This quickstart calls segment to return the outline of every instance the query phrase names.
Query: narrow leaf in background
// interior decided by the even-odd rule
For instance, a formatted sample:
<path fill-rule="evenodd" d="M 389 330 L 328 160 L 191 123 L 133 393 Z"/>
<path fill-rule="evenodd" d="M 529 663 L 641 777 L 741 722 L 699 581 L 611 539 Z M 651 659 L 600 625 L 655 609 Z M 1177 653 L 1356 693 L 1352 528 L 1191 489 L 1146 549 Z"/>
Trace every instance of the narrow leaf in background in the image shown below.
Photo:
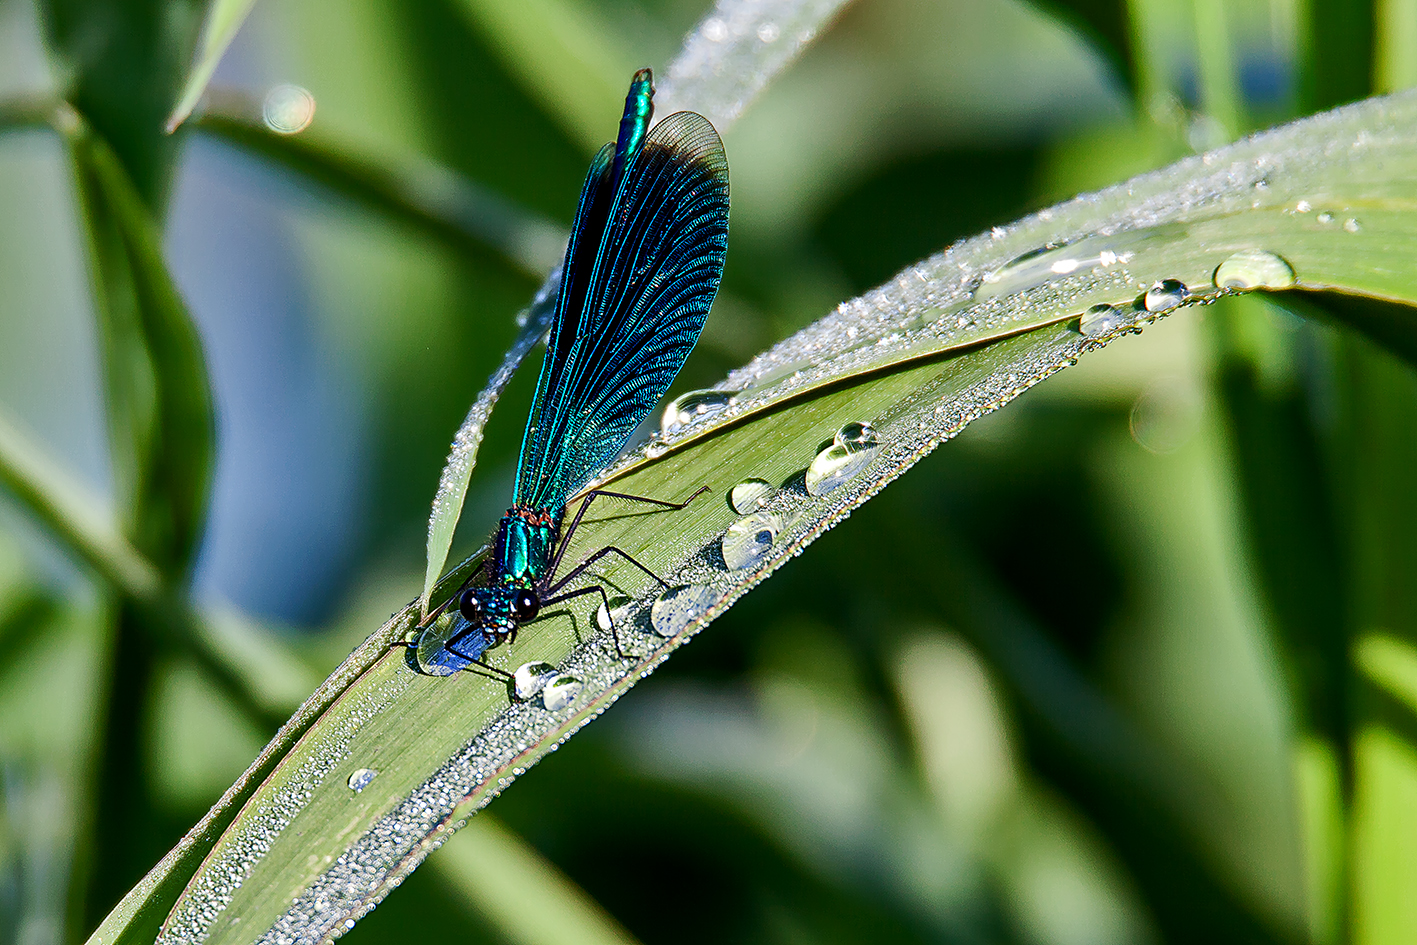
<path fill-rule="evenodd" d="M 180 96 L 165 122 L 165 130 L 170 134 L 189 117 L 204 93 L 221 59 L 254 5 L 256 0 L 213 0 L 208 6 L 196 55 L 182 84 Z"/>
<path fill-rule="evenodd" d="M 214 415 L 203 356 L 194 325 L 166 269 L 155 225 L 108 146 L 93 134 L 76 114 L 64 111 L 58 120 L 69 141 L 90 238 L 98 308 L 107 355 L 111 447 L 135 544 L 171 576 L 184 576 L 204 524 L 214 445 Z"/>

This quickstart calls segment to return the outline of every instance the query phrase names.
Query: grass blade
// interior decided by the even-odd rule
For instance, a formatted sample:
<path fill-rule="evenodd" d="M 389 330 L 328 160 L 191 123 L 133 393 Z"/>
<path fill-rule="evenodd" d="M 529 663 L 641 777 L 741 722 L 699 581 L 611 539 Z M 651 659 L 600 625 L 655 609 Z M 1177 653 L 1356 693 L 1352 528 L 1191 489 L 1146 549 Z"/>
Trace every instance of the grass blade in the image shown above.
<path fill-rule="evenodd" d="M 114 526 L 101 501 L 73 480 L 61 466 L 49 458 L 4 415 L 0 412 L 0 481 L 33 518 L 47 529 L 57 544 L 91 567 L 109 583 L 134 599 L 151 601 L 159 591 L 161 580 L 157 569 L 140 554 Z"/>
<path fill-rule="evenodd" d="M 115 477 L 128 506 L 130 539 L 168 575 L 183 578 L 204 524 L 214 448 L 214 410 L 198 333 L 164 263 L 158 229 L 113 151 L 73 111 L 63 107 L 57 123 L 68 142 L 87 230 L 107 379 L 110 443 L 115 459 Z"/>
<path fill-rule="evenodd" d="M 765 3 L 746 0 L 719 0 L 685 40 L 684 49 L 666 71 L 659 84 L 658 105 L 664 116 L 679 110 L 692 110 L 704 115 L 721 130 L 735 121 L 778 72 L 784 70 L 808 44 L 826 29 L 831 19 L 850 0 L 774 0 Z"/>
<path fill-rule="evenodd" d="M 396 640 L 407 634 L 412 625 L 411 615 L 401 612 L 352 653 L 339 668 L 315 690 L 280 729 L 238 781 L 156 866 L 129 892 L 89 936 L 88 945 L 145 945 L 152 942 L 177 898 L 237 814 L 279 762 L 309 730 L 312 724 L 335 703 L 353 681 Z"/>
<path fill-rule="evenodd" d="M 176 104 L 166 122 L 166 131 L 171 134 L 188 118 L 205 91 L 221 58 L 255 4 L 255 0 L 212 0 L 208 8 L 196 54 L 184 81 Z"/>

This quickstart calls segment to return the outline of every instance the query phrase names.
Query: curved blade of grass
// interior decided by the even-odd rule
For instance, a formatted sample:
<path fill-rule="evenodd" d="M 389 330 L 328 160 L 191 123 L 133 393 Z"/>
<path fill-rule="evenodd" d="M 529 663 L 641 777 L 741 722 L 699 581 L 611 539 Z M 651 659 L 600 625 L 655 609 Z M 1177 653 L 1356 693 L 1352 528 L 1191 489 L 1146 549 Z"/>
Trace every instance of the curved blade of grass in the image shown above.
<path fill-rule="evenodd" d="M 145 945 L 152 942 L 178 897 L 216 841 L 230 825 L 239 811 L 280 761 L 361 672 L 387 650 L 391 642 L 406 636 L 413 624 L 413 615 L 407 610 L 395 616 L 351 654 L 340 667 L 315 690 L 269 742 L 245 773 L 163 859 L 119 902 L 88 939 L 89 945 Z"/>
<path fill-rule="evenodd" d="M 86 490 L 14 425 L 4 413 L 0 413 L 0 481 L 17 501 L 48 530 L 56 542 L 91 567 L 113 585 L 135 599 L 152 599 L 159 591 L 161 578 L 155 567 L 140 554 L 114 526 L 101 501 Z"/>
<path fill-rule="evenodd" d="M 255 4 L 255 0 L 212 0 L 208 8 L 197 50 L 182 87 L 176 104 L 167 119 L 165 129 L 171 134 L 188 118 L 205 91 L 221 58 Z"/>
<path fill-rule="evenodd" d="M 849 0 L 771 0 L 767 2 L 746 2 L 742 0 L 719 0 L 685 40 L 684 48 L 659 81 L 658 106 L 664 116 L 680 110 L 692 110 L 704 115 L 720 130 L 735 121 L 761 90 L 828 26 L 829 22 Z"/>
<path fill-rule="evenodd" d="M 444 614 L 421 638 L 420 650 L 389 645 L 415 629 L 416 603 L 372 637 L 322 690 L 341 694 L 270 771 L 184 891 L 158 938 L 163 943 L 323 942 L 341 935 L 479 808 L 611 703 L 740 597 L 942 441 L 1084 354 L 1158 317 L 1136 303 L 1140 289 L 1166 277 L 1188 279 L 1193 304 L 1220 294 L 1207 279 L 1231 254 L 1265 249 L 1291 260 L 1300 288 L 1327 288 L 1417 303 L 1417 266 L 1405 251 L 1417 226 L 1417 94 L 1367 102 L 1296 124 L 1047 211 L 934 257 L 778 346 L 724 382 L 740 399 L 696 428 L 645 445 L 608 476 L 618 491 L 675 499 L 707 485 L 710 495 L 675 513 L 598 504 L 578 532 L 571 559 L 614 544 L 677 586 L 665 595 L 634 569 L 606 558 L 595 579 L 627 600 L 615 610 L 623 660 L 609 632 L 598 627 L 585 597 L 546 614 L 514 643 L 488 653 L 505 671 L 530 662 L 548 662 L 582 686 L 566 703 L 512 698 L 506 683 L 490 674 L 427 675 L 417 653 L 435 653 L 456 619 Z M 806 489 L 804 472 L 843 425 L 870 421 L 879 444 L 858 454 L 832 490 Z M 727 532 L 741 517 L 724 499 L 734 485 L 752 476 L 776 487 L 747 534 L 774 533 L 749 554 Z M 1112 304 L 1110 327 L 1082 334 L 1077 316 L 1095 304 Z M 1325 206 L 1363 217 L 1357 232 L 1313 218 Z M 469 560 L 439 586 L 446 599 L 472 566 Z M 347 785 L 357 771 L 374 777 L 358 792 Z M 1296 200 L 1320 202 L 1301 211 Z"/>
<path fill-rule="evenodd" d="M 56 101 L 50 96 L 42 95 L 31 95 L 12 98 L 0 102 L 0 134 L 11 131 L 50 127 Z"/>
<path fill-rule="evenodd" d="M 203 527 L 214 449 L 214 412 L 202 348 L 194 325 L 165 265 L 158 228 L 112 149 L 70 108 L 61 105 L 54 122 L 68 143 L 86 228 L 106 380 L 110 442 L 117 480 L 129 514 L 127 528 L 131 541 L 170 577 L 183 578 Z"/>
<path fill-rule="evenodd" d="M 845 0 L 774 0 L 764 3 L 753 0 L 721 0 L 686 38 L 684 47 L 667 70 L 669 81 L 660 102 L 660 116 L 689 107 L 711 117 L 722 134 L 775 75 L 786 67 L 821 30 Z M 500 395 L 522 361 L 548 329 L 561 276 L 559 265 L 550 275 L 524 316 L 525 323 L 511 348 L 474 403 L 454 439 L 433 504 L 429 525 L 424 589 L 420 600 L 423 615 L 428 613 L 433 589 L 447 562 L 485 426 Z M 741 69 L 743 78 L 727 79 L 724 70 Z"/>

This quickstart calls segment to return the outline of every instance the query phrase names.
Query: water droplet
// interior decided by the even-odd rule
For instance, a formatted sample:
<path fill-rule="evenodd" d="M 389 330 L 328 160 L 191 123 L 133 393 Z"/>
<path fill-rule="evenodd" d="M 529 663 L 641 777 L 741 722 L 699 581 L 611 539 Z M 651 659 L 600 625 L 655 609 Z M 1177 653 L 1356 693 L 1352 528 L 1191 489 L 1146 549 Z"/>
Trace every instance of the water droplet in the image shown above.
<path fill-rule="evenodd" d="M 358 768 L 349 777 L 347 782 L 348 788 L 357 794 L 367 787 L 378 776 L 378 771 L 370 768 Z"/>
<path fill-rule="evenodd" d="M 775 513 L 757 512 L 739 519 L 729 526 L 721 542 L 722 553 L 725 563 L 730 570 L 738 570 L 757 566 L 766 559 L 781 529 L 781 519 Z"/>
<path fill-rule="evenodd" d="M 1292 287 L 1296 280 L 1294 270 L 1284 258 L 1270 251 L 1252 249 L 1235 252 L 1215 269 L 1213 280 L 1216 288 L 1246 290 L 1266 288 L 1277 289 Z"/>
<path fill-rule="evenodd" d="M 562 710 L 571 704 L 583 689 L 582 680 L 570 674 L 557 674 L 547 680 L 542 691 L 542 701 L 546 709 L 553 712 Z"/>
<path fill-rule="evenodd" d="M 514 690 L 517 698 L 524 701 L 530 699 L 543 690 L 549 680 L 555 677 L 557 671 L 555 666 L 545 662 L 529 662 L 518 667 L 514 674 Z"/>
<path fill-rule="evenodd" d="M 780 29 L 776 23 L 768 22 L 759 26 L 757 33 L 758 39 L 765 44 L 770 44 L 776 41 L 780 35 Z"/>
<path fill-rule="evenodd" d="M 701 31 L 705 38 L 711 42 L 719 43 L 728 39 L 729 31 L 726 23 L 721 18 L 715 17 L 705 21 Z"/>
<path fill-rule="evenodd" d="M 297 85 L 284 84 L 275 87 L 268 92 L 263 103 L 262 114 L 264 123 L 270 130 L 283 135 L 297 134 L 309 126 L 314 118 L 316 101 L 309 91 Z"/>
<path fill-rule="evenodd" d="M 1109 334 L 1122 323 L 1121 315 L 1114 306 L 1105 303 L 1101 303 L 1092 306 L 1079 320 L 1079 329 L 1082 334 L 1089 337 L 1097 337 Z"/>
<path fill-rule="evenodd" d="M 630 614 L 629 610 L 630 598 L 622 596 L 613 596 L 608 598 L 609 608 L 603 600 L 598 606 L 594 616 L 594 620 L 597 627 L 601 632 L 611 632 L 616 629 L 624 628 L 628 625 Z"/>
<path fill-rule="evenodd" d="M 878 442 L 874 428 L 868 423 L 853 422 L 845 425 L 834 435 L 833 443 L 814 457 L 806 472 L 805 483 L 808 493 L 815 496 L 825 494 L 838 488 L 861 472 L 872 460 L 878 451 Z"/>
<path fill-rule="evenodd" d="M 841 427 L 834 436 L 834 442 L 850 452 L 857 452 L 879 446 L 875 429 L 870 422 L 849 422 Z"/>
<path fill-rule="evenodd" d="M 651 626 L 662 637 L 671 638 L 676 636 L 688 627 L 690 623 L 705 614 L 719 599 L 719 593 L 707 585 L 690 585 L 674 588 L 660 595 L 654 602 L 651 609 Z"/>
<path fill-rule="evenodd" d="M 1348 218 L 1343 225 L 1344 230 L 1350 233 L 1356 233 L 1360 231 L 1361 227 L 1359 221 L 1355 218 Z"/>
<path fill-rule="evenodd" d="M 646 446 L 644 451 L 647 458 L 652 459 L 656 459 L 666 454 L 668 450 L 668 445 L 661 440 L 656 439 L 652 441 Z"/>
<path fill-rule="evenodd" d="M 745 515 L 759 510 L 765 506 L 778 491 L 773 486 L 764 480 L 755 478 L 743 481 L 733 487 L 729 492 L 728 499 L 731 508 L 740 515 Z"/>
<path fill-rule="evenodd" d="M 1308 200 L 1301 200 L 1296 203 L 1295 211 L 1301 213 L 1306 213 L 1311 212 L 1312 206 Z"/>
<path fill-rule="evenodd" d="M 1129 430 L 1134 441 L 1149 452 L 1163 454 L 1174 452 L 1192 439 L 1200 427 L 1201 405 L 1200 398 L 1195 390 L 1176 378 L 1161 378 L 1150 386 L 1135 402 L 1129 416 Z"/>
<path fill-rule="evenodd" d="M 664 409 L 661 420 L 661 431 L 666 435 L 677 431 L 723 409 L 733 403 L 733 395 L 724 391 L 708 390 L 698 390 L 688 392 L 674 399 Z"/>
<path fill-rule="evenodd" d="M 1316 218 L 1319 223 L 1324 224 L 1332 223 L 1334 219 L 1334 215 L 1331 212 L 1325 211 L 1318 214 Z"/>
<path fill-rule="evenodd" d="M 1157 313 L 1162 313 L 1170 311 L 1181 305 L 1190 294 L 1186 285 L 1178 280 L 1172 279 L 1166 279 L 1156 282 L 1146 293 L 1144 299 L 1144 306 L 1148 312 Z"/>
<path fill-rule="evenodd" d="M 982 300 L 1011 294 L 1071 276 L 1076 273 L 1095 271 L 1130 262 L 1136 254 L 1131 251 L 1119 251 L 1113 239 L 1093 236 L 1070 243 L 1050 243 L 1019 255 L 998 269 L 985 274 L 975 295 Z"/>

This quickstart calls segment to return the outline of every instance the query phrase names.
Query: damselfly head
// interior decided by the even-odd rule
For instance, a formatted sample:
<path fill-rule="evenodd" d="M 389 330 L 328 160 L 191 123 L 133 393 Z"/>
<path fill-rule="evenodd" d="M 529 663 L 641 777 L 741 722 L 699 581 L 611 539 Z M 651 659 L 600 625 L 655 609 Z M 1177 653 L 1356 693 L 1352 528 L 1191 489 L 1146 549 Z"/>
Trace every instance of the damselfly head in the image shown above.
<path fill-rule="evenodd" d="M 466 621 L 489 636 L 489 646 L 514 635 L 519 625 L 534 619 L 540 611 L 540 600 L 534 588 L 513 584 L 485 587 L 469 587 L 459 597 L 458 610 Z"/>

